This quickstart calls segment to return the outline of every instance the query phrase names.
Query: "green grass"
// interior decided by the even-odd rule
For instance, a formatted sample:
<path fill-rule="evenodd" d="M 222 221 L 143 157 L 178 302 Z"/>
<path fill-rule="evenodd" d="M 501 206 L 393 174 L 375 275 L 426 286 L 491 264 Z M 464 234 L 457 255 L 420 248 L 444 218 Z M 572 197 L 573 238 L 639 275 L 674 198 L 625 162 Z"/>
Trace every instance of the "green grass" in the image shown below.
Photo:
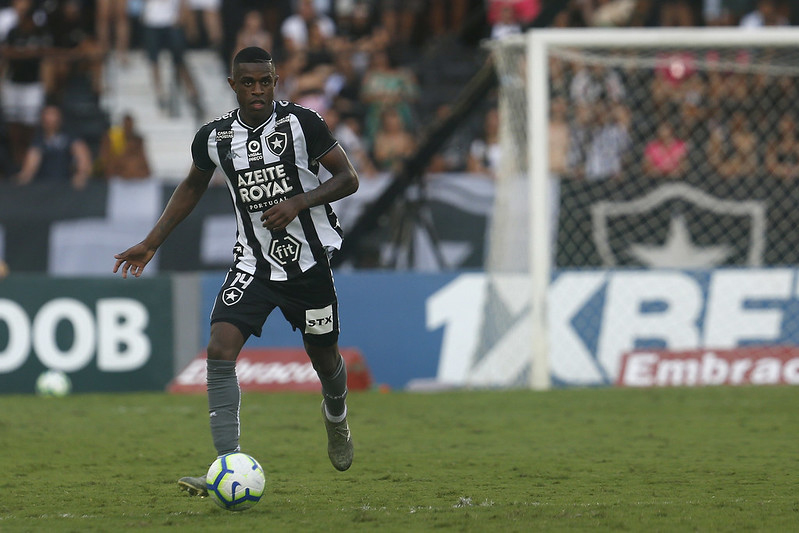
<path fill-rule="evenodd" d="M 261 461 L 267 475 L 267 494 L 256 507 L 241 513 L 224 512 L 207 499 L 191 498 L 177 489 L 176 478 L 203 472 L 213 458 L 205 396 L 173 396 L 161 394 L 81 395 L 58 399 L 0 395 L 0 446 L 4 473 L 0 479 L 0 531 L 241 531 L 322 532 L 365 531 L 548 531 L 571 530 L 626 531 L 794 531 L 799 523 L 799 456 L 798 389 L 789 387 L 636 390 L 612 389 L 557 390 L 541 393 L 526 391 L 455 392 L 434 394 L 366 393 L 350 394 L 350 421 L 356 445 L 355 463 L 348 472 L 338 473 L 328 463 L 317 395 L 244 395 L 242 407 L 242 447 Z"/>

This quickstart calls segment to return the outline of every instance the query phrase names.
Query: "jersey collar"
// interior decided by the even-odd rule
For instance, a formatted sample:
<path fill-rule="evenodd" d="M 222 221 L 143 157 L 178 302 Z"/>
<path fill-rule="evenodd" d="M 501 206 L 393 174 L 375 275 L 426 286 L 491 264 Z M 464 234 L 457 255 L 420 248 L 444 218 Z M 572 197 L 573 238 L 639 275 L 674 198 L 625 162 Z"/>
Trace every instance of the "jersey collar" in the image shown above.
<path fill-rule="evenodd" d="M 261 124 L 256 127 L 252 127 L 248 125 L 241 119 L 240 114 L 240 108 L 236 110 L 236 119 L 239 123 L 241 125 L 248 130 L 255 131 L 264 127 L 270 123 L 274 119 L 276 112 L 276 103 L 277 102 L 273 101 L 273 108 L 271 113 L 267 120 Z"/>

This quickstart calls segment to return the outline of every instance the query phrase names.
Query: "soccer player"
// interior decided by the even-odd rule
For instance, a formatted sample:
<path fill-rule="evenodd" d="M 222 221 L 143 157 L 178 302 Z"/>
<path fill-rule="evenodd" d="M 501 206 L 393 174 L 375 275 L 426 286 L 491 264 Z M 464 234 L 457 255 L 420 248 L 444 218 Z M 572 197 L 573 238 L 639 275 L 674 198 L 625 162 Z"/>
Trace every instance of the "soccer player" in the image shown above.
<path fill-rule="evenodd" d="M 304 346 L 323 386 L 322 412 L 328 438 L 328 455 L 334 467 L 342 472 L 350 467 L 353 456 L 353 446 L 347 421 L 345 364 L 338 350 L 339 319 L 336 294 L 329 262 L 330 253 L 341 246 L 342 232 L 330 203 L 356 192 L 359 180 L 350 160 L 316 112 L 285 101 L 274 102 L 274 91 L 278 78 L 270 53 L 260 48 L 247 47 L 235 55 L 229 80 L 240 107 L 200 127 L 192 144 L 193 163 L 187 177 L 179 184 L 156 224 L 143 241 L 116 256 L 114 272 L 139 277 L 167 236 L 197 205 L 217 167 L 225 172 L 237 223 L 237 242 L 234 248 L 234 261 L 213 307 L 207 355 L 207 385 L 211 433 L 218 455 L 239 451 L 239 415 L 240 393 L 235 367 L 237 356 L 250 334 L 258 336 L 267 317 L 277 306 L 295 330 L 301 330 Z M 179 480 L 180 487 L 193 495 L 207 495 L 205 477 L 186 477 Z M 320 163 L 333 175 L 322 183 L 318 176 Z"/>

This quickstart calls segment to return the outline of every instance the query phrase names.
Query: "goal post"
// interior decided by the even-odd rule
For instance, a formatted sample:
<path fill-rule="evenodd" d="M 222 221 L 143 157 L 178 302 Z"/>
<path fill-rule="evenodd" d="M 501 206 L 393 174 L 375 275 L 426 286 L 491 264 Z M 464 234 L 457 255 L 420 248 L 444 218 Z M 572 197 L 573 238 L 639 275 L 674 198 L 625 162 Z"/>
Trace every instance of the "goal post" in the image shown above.
<path fill-rule="evenodd" d="M 790 161 L 799 169 L 799 143 L 794 154 L 787 146 L 775 150 L 781 131 L 798 126 L 784 121 L 799 118 L 799 111 L 789 97 L 799 90 L 799 28 L 770 28 L 759 30 L 733 28 L 615 29 L 535 29 L 491 44 L 499 81 L 500 143 L 502 154 L 486 264 L 488 278 L 498 285 L 512 275 L 525 275 L 530 296 L 525 343 L 515 343 L 513 350 L 529 350 L 528 387 L 545 390 L 554 384 L 611 384 L 617 379 L 622 355 L 641 345 L 673 349 L 701 348 L 708 345 L 712 270 L 797 264 L 799 256 L 788 249 L 793 227 L 772 212 L 788 213 L 792 207 L 790 180 L 798 177 L 780 175 Z M 698 330 L 681 336 L 670 332 L 680 318 L 664 310 L 643 318 L 616 305 L 617 293 L 644 306 L 632 293 L 640 287 L 611 279 L 620 267 L 628 277 L 682 269 L 695 279 L 702 300 L 696 320 Z M 630 312 L 626 323 L 638 324 L 645 333 L 613 340 L 607 314 Z M 577 307 L 576 289 L 596 291 L 576 316 L 566 317 L 564 295 Z M 732 331 L 716 335 L 719 348 L 740 340 Z M 553 112 L 568 126 L 568 137 L 554 124 Z M 499 336 L 508 326 L 500 325 L 485 335 Z M 556 152 L 566 139 L 569 154 Z M 563 323 L 568 319 L 585 321 L 583 326 Z M 690 305 L 681 299 L 673 307 Z M 782 335 L 793 340 L 793 330 Z"/>

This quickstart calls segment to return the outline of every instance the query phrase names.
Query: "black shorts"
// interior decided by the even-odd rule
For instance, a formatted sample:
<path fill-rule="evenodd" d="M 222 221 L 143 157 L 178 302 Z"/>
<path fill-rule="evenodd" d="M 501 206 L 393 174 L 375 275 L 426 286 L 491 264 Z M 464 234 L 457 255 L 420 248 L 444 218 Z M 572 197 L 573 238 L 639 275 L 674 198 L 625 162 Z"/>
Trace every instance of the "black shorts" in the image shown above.
<path fill-rule="evenodd" d="M 339 333 L 339 320 L 337 299 L 331 270 L 328 264 L 318 264 L 294 279 L 285 281 L 271 281 L 259 278 L 235 269 L 229 271 L 216 299 L 211 315 L 211 323 L 228 322 L 239 328 L 245 339 L 252 335 L 260 337 L 263 325 L 271 312 L 277 307 L 295 330 L 299 328 L 305 341 L 315 346 L 331 346 L 337 342 Z"/>

